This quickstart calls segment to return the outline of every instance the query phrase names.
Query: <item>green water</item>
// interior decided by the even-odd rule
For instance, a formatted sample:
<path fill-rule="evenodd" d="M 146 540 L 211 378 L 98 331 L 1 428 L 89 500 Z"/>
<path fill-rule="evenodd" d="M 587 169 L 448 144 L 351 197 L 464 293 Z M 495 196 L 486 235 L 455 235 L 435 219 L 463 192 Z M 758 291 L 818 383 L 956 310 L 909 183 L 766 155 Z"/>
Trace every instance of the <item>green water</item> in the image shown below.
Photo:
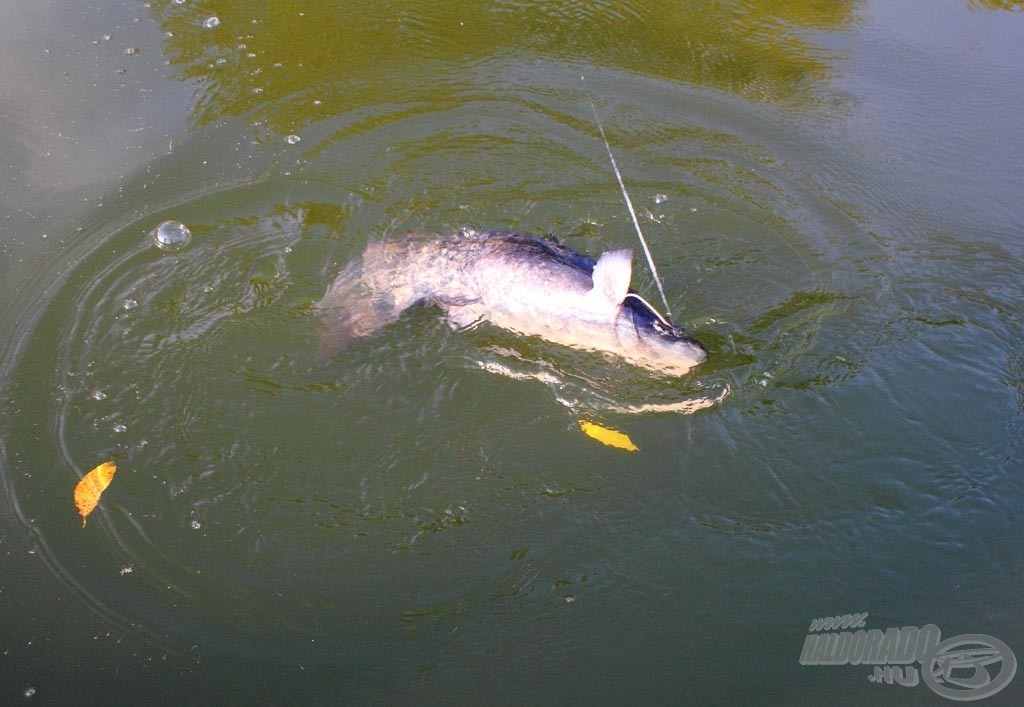
<path fill-rule="evenodd" d="M 811 619 L 868 611 L 867 629 L 937 624 L 944 638 L 977 633 L 1001 640 L 1023 661 L 1024 289 L 1024 11 L 1014 2 L 385 2 L 11 2 L 6 6 L 0 87 L 0 426 L 0 703 L 58 704 L 949 704 L 928 687 L 871 683 L 872 666 L 800 664 Z M 331 361 L 322 358 L 315 304 L 341 266 L 379 236 L 476 228 L 549 235 L 591 255 L 637 243 L 594 119 L 597 110 L 655 256 L 674 317 L 708 346 L 709 362 L 678 380 L 490 328 L 453 332 L 434 310 L 418 310 Z M 79 477 L 109 458 L 119 471 L 84 529 L 71 499 Z M 640 449 L 634 454 L 604 446 L 580 432 L 580 419 L 624 431 Z M 155 248 L 149 232 L 166 219 L 186 223 L 193 239 L 176 252 Z M 691 414 L 624 410 L 703 399 L 718 401 Z M 1019 675 L 984 704 L 1020 704 L 1024 681 Z M 632 284 L 655 302 L 657 287 L 638 258 Z"/>

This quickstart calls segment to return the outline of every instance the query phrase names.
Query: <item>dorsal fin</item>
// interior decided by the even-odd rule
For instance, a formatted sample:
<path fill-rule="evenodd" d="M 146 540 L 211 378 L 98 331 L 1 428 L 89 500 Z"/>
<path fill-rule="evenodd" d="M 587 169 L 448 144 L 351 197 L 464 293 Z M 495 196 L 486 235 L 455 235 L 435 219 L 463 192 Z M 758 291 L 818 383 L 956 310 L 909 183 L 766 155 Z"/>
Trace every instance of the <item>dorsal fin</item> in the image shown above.
<path fill-rule="evenodd" d="M 593 287 L 587 296 L 591 301 L 594 307 L 600 309 L 614 309 L 620 305 L 628 292 L 631 276 L 632 250 L 627 248 L 603 253 L 595 264 L 592 275 Z"/>

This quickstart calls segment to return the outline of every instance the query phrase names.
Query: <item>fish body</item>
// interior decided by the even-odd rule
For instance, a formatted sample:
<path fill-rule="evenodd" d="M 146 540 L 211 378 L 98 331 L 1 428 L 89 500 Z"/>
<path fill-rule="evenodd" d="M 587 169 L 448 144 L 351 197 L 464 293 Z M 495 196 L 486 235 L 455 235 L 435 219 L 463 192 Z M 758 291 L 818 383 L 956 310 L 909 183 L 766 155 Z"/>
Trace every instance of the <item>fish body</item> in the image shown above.
<path fill-rule="evenodd" d="M 518 334 L 532 335 L 561 345 L 615 354 L 629 363 L 672 375 L 683 375 L 708 357 L 702 345 L 682 331 L 629 288 L 633 251 L 626 249 L 605 252 L 596 260 L 552 240 L 519 234 L 463 232 L 448 235 L 409 234 L 369 244 L 362 254 L 345 266 L 317 306 L 325 318 L 327 350 L 338 351 L 354 339 L 367 336 L 397 319 L 404 310 L 417 305 L 431 305 L 444 310 L 453 327 L 467 327 L 485 321 Z"/>

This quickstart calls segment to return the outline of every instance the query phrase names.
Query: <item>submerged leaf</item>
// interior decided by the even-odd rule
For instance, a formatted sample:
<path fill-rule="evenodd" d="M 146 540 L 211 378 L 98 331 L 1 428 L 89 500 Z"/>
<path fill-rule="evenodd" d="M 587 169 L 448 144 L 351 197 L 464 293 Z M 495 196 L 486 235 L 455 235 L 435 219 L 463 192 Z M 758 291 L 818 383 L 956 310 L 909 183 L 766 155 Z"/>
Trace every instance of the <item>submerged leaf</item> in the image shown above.
<path fill-rule="evenodd" d="M 109 485 L 116 471 L 116 464 L 112 461 L 108 461 L 97 466 L 82 478 L 76 486 L 74 492 L 74 501 L 77 509 L 83 520 L 83 528 L 86 524 L 86 518 L 95 508 L 103 492 Z"/>
<path fill-rule="evenodd" d="M 593 438 L 606 445 L 629 451 L 637 451 L 638 447 L 633 443 L 629 436 L 621 432 L 603 427 L 595 423 L 583 420 L 580 420 L 580 427 L 584 433 Z"/>

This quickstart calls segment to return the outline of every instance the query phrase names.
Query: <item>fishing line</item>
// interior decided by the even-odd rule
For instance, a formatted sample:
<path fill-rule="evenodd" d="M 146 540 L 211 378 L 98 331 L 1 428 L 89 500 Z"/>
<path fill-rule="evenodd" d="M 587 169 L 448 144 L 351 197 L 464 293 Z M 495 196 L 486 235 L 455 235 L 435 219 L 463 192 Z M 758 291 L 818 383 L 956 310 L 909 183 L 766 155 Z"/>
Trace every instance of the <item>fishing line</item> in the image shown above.
<path fill-rule="evenodd" d="M 591 101 L 592 108 L 598 128 L 605 145 L 612 167 L 625 200 L 627 207 L 653 276 L 656 285 L 665 305 L 665 312 L 668 318 L 671 319 L 671 311 L 656 267 L 650 250 L 643 235 L 632 203 L 625 186 L 620 172 L 617 165 L 598 113 L 595 104 Z"/>
<path fill-rule="evenodd" d="M 624 296 L 627 298 L 632 297 L 640 302 L 653 314 L 657 317 L 663 325 L 671 331 L 675 328 L 672 324 L 671 321 L 659 312 L 644 298 L 635 292 L 629 292 Z"/>

